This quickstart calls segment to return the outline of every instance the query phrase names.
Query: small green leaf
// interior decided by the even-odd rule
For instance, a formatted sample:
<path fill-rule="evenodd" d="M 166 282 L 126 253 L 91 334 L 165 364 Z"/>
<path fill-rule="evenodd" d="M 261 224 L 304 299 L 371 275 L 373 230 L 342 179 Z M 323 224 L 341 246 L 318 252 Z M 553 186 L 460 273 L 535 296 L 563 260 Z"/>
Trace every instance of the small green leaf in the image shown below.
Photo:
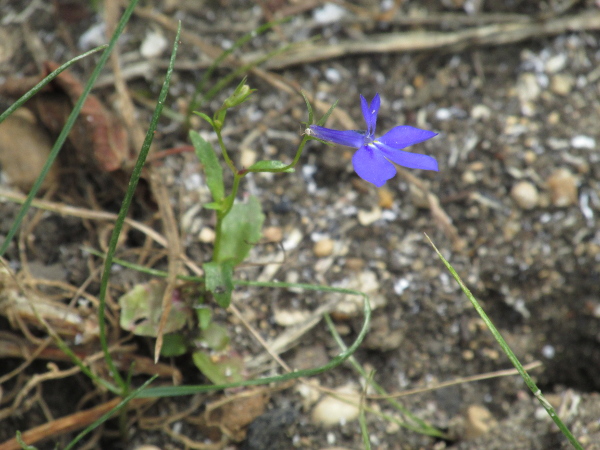
<path fill-rule="evenodd" d="M 339 100 L 336 100 L 334 103 L 327 112 L 317 123 L 317 125 L 321 126 L 324 125 L 328 118 L 330 116 L 337 105 Z"/>
<path fill-rule="evenodd" d="M 187 348 L 186 341 L 183 335 L 179 334 L 167 334 L 163 336 L 163 342 L 160 354 L 165 357 L 174 357 L 182 355 L 187 352 Z"/>
<path fill-rule="evenodd" d="M 200 161 L 204 166 L 204 170 L 206 175 L 208 187 L 211 192 L 214 202 L 220 202 L 224 197 L 223 172 L 214 150 L 211 145 L 196 132 L 191 130 L 189 134 L 197 156 Z"/>
<path fill-rule="evenodd" d="M 203 208 L 207 209 L 216 210 L 222 210 L 224 204 L 215 202 L 211 202 L 203 205 L 202 204 Z"/>
<path fill-rule="evenodd" d="M 217 385 L 243 381 L 242 375 L 244 367 L 243 359 L 238 355 L 233 354 L 211 355 L 203 351 L 198 351 L 192 354 L 194 364 L 211 382 Z"/>
<path fill-rule="evenodd" d="M 118 301 L 120 308 L 120 327 L 136 335 L 156 337 L 162 313 L 162 300 L 166 285 L 165 281 L 153 280 L 148 283 L 135 285 L 132 289 L 120 297 Z M 192 316 L 192 312 L 182 300 L 178 298 L 179 293 L 173 292 L 172 306 L 164 329 L 164 333 L 172 333 L 183 328 Z"/>
<path fill-rule="evenodd" d="M 198 327 L 201 331 L 205 329 L 210 325 L 212 317 L 212 312 L 207 306 L 200 305 L 196 310 L 197 314 L 198 323 Z"/>
<path fill-rule="evenodd" d="M 307 106 L 309 116 L 308 120 L 308 124 L 309 126 L 313 124 L 314 115 L 312 107 L 306 95 L 302 90 L 301 93 L 301 94 L 303 97 Z"/>
<path fill-rule="evenodd" d="M 229 343 L 230 339 L 226 328 L 215 323 L 216 322 L 211 322 L 209 326 L 203 331 L 200 338 L 200 342 L 205 345 L 210 349 L 218 351 L 222 351 L 226 348 Z"/>
<path fill-rule="evenodd" d="M 204 119 L 206 121 L 212 126 L 214 127 L 213 120 L 207 115 L 203 113 L 195 111 L 193 111 L 193 113 Z"/>
<path fill-rule="evenodd" d="M 252 247 L 261 237 L 262 226 L 265 218 L 259 201 L 255 196 L 251 196 L 246 203 L 235 203 L 221 224 L 221 244 L 218 250 L 218 254 L 214 254 L 214 260 L 219 262 L 228 261 L 232 261 L 234 265 L 238 265 L 246 258 Z"/>
<path fill-rule="evenodd" d="M 203 264 L 203 269 L 205 272 L 205 277 L 206 289 L 212 293 L 217 303 L 223 308 L 227 308 L 231 301 L 231 294 L 233 290 L 233 265 L 232 261 L 226 261 L 222 262 L 210 262 Z"/>
<path fill-rule="evenodd" d="M 247 169 L 249 171 L 256 172 L 267 171 L 265 172 L 276 171 L 281 171 L 282 167 L 283 168 L 289 165 L 277 160 L 262 160 L 264 161 L 259 161 L 254 164 Z M 289 168 L 282 172 L 290 173 L 294 172 L 294 168 Z"/>

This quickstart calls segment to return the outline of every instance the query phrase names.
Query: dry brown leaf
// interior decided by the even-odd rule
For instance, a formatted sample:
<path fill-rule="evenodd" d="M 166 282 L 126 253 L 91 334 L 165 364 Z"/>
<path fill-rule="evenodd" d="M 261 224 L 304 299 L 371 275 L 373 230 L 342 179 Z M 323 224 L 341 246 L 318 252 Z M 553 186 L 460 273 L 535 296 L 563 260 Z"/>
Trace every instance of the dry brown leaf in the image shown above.
<path fill-rule="evenodd" d="M 25 191 L 30 189 L 41 171 L 50 153 L 52 146 L 50 137 L 44 128 L 36 121 L 34 116 L 27 110 L 22 108 L 17 111 L 0 123 L 0 166 L 11 184 Z M 41 188 L 46 189 L 56 182 L 57 172 L 53 165 Z"/>
<path fill-rule="evenodd" d="M 90 94 L 85 101 L 77 120 L 68 138 L 77 151 L 77 160 L 83 163 L 93 163 L 100 169 L 106 171 L 113 171 L 121 168 L 129 158 L 129 148 L 127 131 L 121 123 L 100 101 L 96 96 Z M 46 86 L 26 104 L 51 134 L 58 135 L 62 129 L 72 108 L 83 92 L 83 86 L 69 71 L 64 71 Z M 14 78 L 7 79 L 5 83 L 0 86 L 0 93 L 10 97 L 19 97 L 28 91 L 43 78 L 60 66 L 56 63 L 48 61 L 44 63 L 44 72 L 36 77 Z"/>

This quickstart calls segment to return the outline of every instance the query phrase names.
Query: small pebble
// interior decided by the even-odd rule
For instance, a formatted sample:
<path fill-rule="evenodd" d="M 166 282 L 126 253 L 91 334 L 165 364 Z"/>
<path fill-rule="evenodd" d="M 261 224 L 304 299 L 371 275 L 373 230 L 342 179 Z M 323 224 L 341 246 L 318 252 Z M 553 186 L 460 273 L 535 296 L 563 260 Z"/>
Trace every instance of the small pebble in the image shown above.
<path fill-rule="evenodd" d="M 579 149 L 593 149 L 597 146 L 594 138 L 589 136 L 583 135 L 575 135 L 571 140 L 571 147 Z"/>
<path fill-rule="evenodd" d="M 358 220 L 361 225 L 366 226 L 370 225 L 380 219 L 382 215 L 381 209 L 379 207 L 375 207 L 370 211 L 363 210 L 359 210 L 358 215 Z"/>
<path fill-rule="evenodd" d="M 200 242 L 205 243 L 210 243 L 214 242 L 216 236 L 215 231 L 208 227 L 204 227 L 200 230 L 199 237 Z"/>
<path fill-rule="evenodd" d="M 561 168 L 556 170 L 550 175 L 546 181 L 550 194 L 552 205 L 556 207 L 566 207 L 577 203 L 578 199 L 577 184 L 577 178 L 567 169 Z"/>
<path fill-rule="evenodd" d="M 315 255 L 320 258 L 329 256 L 333 253 L 334 245 L 334 241 L 329 238 L 323 238 L 315 243 L 313 247 L 313 251 Z"/>
<path fill-rule="evenodd" d="M 552 77 L 550 84 L 550 90 L 554 93 L 558 95 L 564 96 L 568 95 L 571 91 L 575 83 L 573 76 L 562 74 L 557 74 Z"/>
<path fill-rule="evenodd" d="M 539 199 L 539 194 L 536 186 L 531 183 L 527 181 L 521 181 L 516 184 L 512 187 L 510 194 L 512 198 L 517 204 L 521 209 L 529 210 L 534 208 L 538 205 Z"/>
<path fill-rule="evenodd" d="M 140 49 L 140 53 L 143 58 L 154 58 L 160 56 L 167 47 L 168 45 L 168 41 L 162 33 L 157 32 L 149 32 L 142 43 Z"/>
<path fill-rule="evenodd" d="M 474 439 L 487 433 L 490 429 L 496 425 L 496 422 L 489 410 L 483 406 L 477 405 L 470 405 L 466 412 L 465 434 L 464 438 L 467 440 Z"/>
<path fill-rule="evenodd" d="M 277 243 L 282 241 L 283 237 L 283 231 L 280 227 L 274 226 L 270 226 L 272 227 L 268 227 L 263 230 L 263 235 L 265 239 L 269 242 L 273 242 Z"/>
<path fill-rule="evenodd" d="M 312 416 L 312 420 L 316 423 L 325 427 L 329 427 L 352 421 L 358 418 L 359 412 L 360 395 L 353 386 L 347 385 L 336 389 L 335 394 L 354 404 L 351 404 L 333 397 L 327 396 L 318 402 L 313 411 Z"/>

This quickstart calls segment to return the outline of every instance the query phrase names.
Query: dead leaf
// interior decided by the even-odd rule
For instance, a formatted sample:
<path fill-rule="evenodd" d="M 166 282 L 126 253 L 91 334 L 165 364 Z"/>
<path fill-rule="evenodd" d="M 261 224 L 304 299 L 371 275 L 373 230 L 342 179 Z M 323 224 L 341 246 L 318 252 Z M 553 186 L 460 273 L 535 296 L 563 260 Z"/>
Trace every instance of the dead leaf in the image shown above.
<path fill-rule="evenodd" d="M 121 123 L 100 101 L 96 96 L 90 94 L 86 99 L 75 124 L 69 135 L 69 139 L 75 148 L 78 161 L 85 163 L 93 162 L 99 169 L 106 171 L 113 171 L 122 167 L 125 162 L 129 160 L 129 150 L 127 130 Z M 69 71 L 63 71 L 25 105 L 32 110 L 40 122 L 54 135 L 58 135 L 62 129 L 74 105 L 82 94 L 84 87 Z M 7 79 L 4 84 L 0 86 L 0 94 L 15 98 L 22 96 L 43 78 L 60 66 L 56 63 L 48 61 L 44 63 L 44 72 L 36 77 L 14 78 Z"/>
<path fill-rule="evenodd" d="M 267 389 L 258 389 L 250 391 L 244 391 L 207 405 L 205 415 L 205 424 L 210 427 L 217 427 L 226 435 L 235 441 L 239 442 L 246 438 L 246 427 L 258 417 L 263 414 L 270 397 Z"/>
<path fill-rule="evenodd" d="M 5 119 L 0 125 L 0 165 L 9 183 L 25 191 L 29 191 L 42 169 L 50 153 L 52 146 L 52 142 L 46 130 L 36 121 L 34 116 L 28 110 L 21 108 Z M 57 174 L 57 169 L 53 165 L 42 184 L 42 189 L 46 189 L 56 182 Z"/>

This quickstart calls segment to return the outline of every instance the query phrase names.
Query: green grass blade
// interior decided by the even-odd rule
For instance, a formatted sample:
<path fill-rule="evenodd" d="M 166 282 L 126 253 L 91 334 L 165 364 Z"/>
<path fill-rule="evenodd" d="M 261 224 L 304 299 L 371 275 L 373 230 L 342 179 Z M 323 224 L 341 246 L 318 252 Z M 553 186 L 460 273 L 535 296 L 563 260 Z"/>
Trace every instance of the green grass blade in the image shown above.
<path fill-rule="evenodd" d="M 462 290 L 478 313 L 501 347 L 504 352 L 515 367 L 529 388 L 558 427 L 563 434 L 576 449 L 583 450 L 581 445 L 558 416 L 555 410 L 545 398 L 540 390 L 524 368 L 492 322 L 482 308 L 479 303 L 462 281 L 458 274 L 433 243 L 427 234 L 427 238 L 437 254 L 459 285 Z"/>
<path fill-rule="evenodd" d="M 125 392 L 129 388 L 119 373 L 109 352 L 104 319 L 107 287 L 114 255 L 122 228 L 132 201 L 149 151 L 168 91 L 178 48 L 181 29 L 181 22 L 179 24 L 170 61 L 162 88 L 144 141 L 131 175 L 129 184 L 114 226 L 107 252 L 100 284 L 98 319 L 100 328 L 100 339 L 106 362 L 113 377 Z"/>

